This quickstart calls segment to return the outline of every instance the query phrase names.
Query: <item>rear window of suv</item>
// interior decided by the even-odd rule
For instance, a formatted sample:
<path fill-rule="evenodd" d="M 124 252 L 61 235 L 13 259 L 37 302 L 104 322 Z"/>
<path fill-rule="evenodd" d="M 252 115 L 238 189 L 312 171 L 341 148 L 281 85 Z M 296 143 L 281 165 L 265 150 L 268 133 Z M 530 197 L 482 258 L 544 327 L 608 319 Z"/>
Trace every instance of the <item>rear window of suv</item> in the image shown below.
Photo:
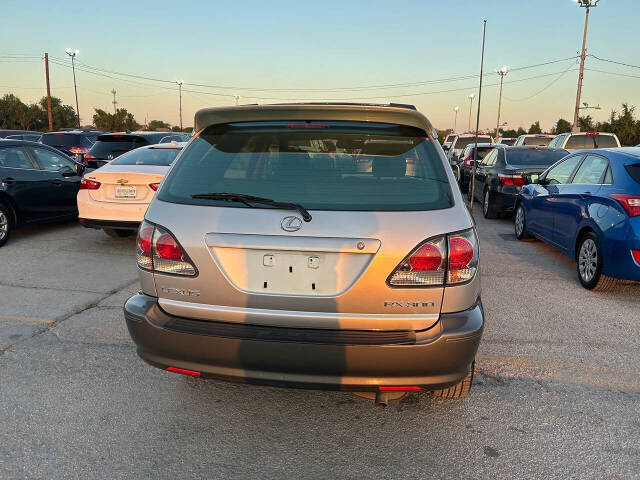
<path fill-rule="evenodd" d="M 431 140 L 419 129 L 400 125 L 357 122 L 243 122 L 208 127 L 189 144 L 165 181 L 158 198 L 164 201 L 183 204 L 246 207 L 241 203 L 232 203 L 217 200 L 195 199 L 191 195 L 211 193 L 235 193 L 269 198 L 279 202 L 298 203 L 310 210 L 375 211 L 429 210 L 453 207 L 452 194 L 444 166 Z M 263 205 L 253 204 L 259 208 L 270 208 Z"/>
<path fill-rule="evenodd" d="M 99 158 L 107 158 L 107 156 L 111 154 L 117 156 L 123 153 L 148 144 L 147 140 L 145 138 L 138 136 L 115 135 L 111 136 L 100 136 L 96 142 L 87 153 Z"/>
<path fill-rule="evenodd" d="M 456 149 L 463 149 L 468 145 L 476 143 L 476 139 L 473 137 L 463 137 L 456 140 L 454 147 Z M 478 136 L 477 143 L 492 143 L 491 137 Z"/>
<path fill-rule="evenodd" d="M 55 133 L 47 133 L 42 135 L 41 141 L 43 144 L 55 147 L 67 147 L 80 146 L 82 143 L 82 134 Z"/>
<path fill-rule="evenodd" d="M 523 145 L 543 146 L 547 146 L 551 141 L 554 137 L 525 137 L 523 141 Z"/>

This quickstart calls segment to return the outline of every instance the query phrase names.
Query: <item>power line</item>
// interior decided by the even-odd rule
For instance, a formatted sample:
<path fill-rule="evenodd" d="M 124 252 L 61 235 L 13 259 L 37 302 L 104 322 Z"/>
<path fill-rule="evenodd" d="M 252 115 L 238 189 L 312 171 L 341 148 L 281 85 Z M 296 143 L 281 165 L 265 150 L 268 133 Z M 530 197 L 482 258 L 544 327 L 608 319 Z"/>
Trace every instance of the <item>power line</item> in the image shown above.
<path fill-rule="evenodd" d="M 439 83 L 445 83 L 473 79 L 477 79 L 478 75 L 470 75 L 403 83 L 384 84 L 364 86 L 320 88 L 268 88 L 246 87 L 184 82 L 185 85 L 196 87 L 238 91 L 273 92 L 332 92 L 387 89 L 404 88 Z M 122 76 L 161 83 L 170 84 L 175 84 L 173 80 L 162 79 L 153 77 L 136 75 L 92 66 L 78 61 L 76 65 L 81 65 L 86 71 L 90 70 L 94 73 L 103 73 Z M 549 65 L 575 59 L 578 56 L 572 56 L 564 58 L 510 69 L 512 71 L 517 71 Z"/>
<path fill-rule="evenodd" d="M 575 71 L 572 64 L 569 68 L 564 71 L 559 73 L 557 77 L 540 90 L 532 95 L 519 99 L 513 99 L 506 97 L 508 101 L 516 101 L 516 102 L 529 100 L 544 92 L 545 91 L 561 79 L 564 75 L 570 71 Z"/>
<path fill-rule="evenodd" d="M 619 65 L 633 68 L 640 69 L 640 66 L 612 60 L 608 59 L 605 59 L 592 54 L 590 54 L 586 55 L 600 61 Z"/>
<path fill-rule="evenodd" d="M 585 68 L 585 70 L 590 71 L 601 73 L 618 76 L 630 78 L 640 78 L 640 76 L 638 75 L 633 75 L 616 72 L 614 72 L 603 70 L 587 68 Z"/>

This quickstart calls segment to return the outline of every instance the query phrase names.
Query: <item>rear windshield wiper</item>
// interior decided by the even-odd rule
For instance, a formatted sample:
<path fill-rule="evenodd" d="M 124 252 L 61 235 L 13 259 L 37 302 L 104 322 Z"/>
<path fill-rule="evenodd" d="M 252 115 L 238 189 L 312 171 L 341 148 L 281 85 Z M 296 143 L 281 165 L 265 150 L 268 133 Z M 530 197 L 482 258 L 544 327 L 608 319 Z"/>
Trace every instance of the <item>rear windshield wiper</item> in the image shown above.
<path fill-rule="evenodd" d="M 311 214 L 301 205 L 296 203 L 280 202 L 267 198 L 235 193 L 221 192 L 219 193 L 208 193 L 191 195 L 191 198 L 196 199 L 219 200 L 243 203 L 249 207 L 253 207 L 251 203 L 265 204 L 279 209 L 296 210 L 300 213 L 305 222 L 310 222 L 312 218 Z"/>

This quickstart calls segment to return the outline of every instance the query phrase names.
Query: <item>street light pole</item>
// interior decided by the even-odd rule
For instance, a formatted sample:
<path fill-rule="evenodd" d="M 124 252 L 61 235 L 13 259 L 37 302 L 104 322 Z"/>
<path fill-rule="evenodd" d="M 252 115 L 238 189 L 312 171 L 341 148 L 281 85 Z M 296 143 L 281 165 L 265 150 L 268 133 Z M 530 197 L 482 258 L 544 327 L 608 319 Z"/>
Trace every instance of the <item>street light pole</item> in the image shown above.
<path fill-rule="evenodd" d="M 573 0 L 581 7 L 586 9 L 582 46 L 580 61 L 580 65 L 578 81 L 576 101 L 574 115 L 574 120 L 572 128 L 572 132 L 580 132 L 579 123 L 579 114 L 584 71 L 584 66 L 586 54 L 586 44 L 588 25 L 589 15 L 591 7 L 596 7 L 599 1 L 600 0 Z"/>
<path fill-rule="evenodd" d="M 69 48 L 65 52 L 71 57 L 74 83 L 74 87 L 76 104 L 76 109 L 78 128 L 82 127 L 81 126 L 80 121 L 78 101 L 77 88 L 75 72 L 75 66 L 74 61 L 75 57 L 79 52 L 77 49 L 73 50 Z"/>
<path fill-rule="evenodd" d="M 468 128 L 468 132 L 471 132 L 471 121 L 472 107 L 473 101 L 475 97 L 475 93 L 470 93 L 467 98 L 469 98 L 470 102 L 469 113 Z"/>
<path fill-rule="evenodd" d="M 497 138 L 499 134 L 500 123 L 501 109 L 501 104 L 503 85 L 504 76 L 508 73 L 508 67 L 504 66 L 500 69 L 496 70 L 496 72 L 500 77 L 499 101 L 498 106 L 497 125 L 496 129 L 495 138 Z"/>
<path fill-rule="evenodd" d="M 457 131 L 457 119 L 458 113 L 460 109 L 459 105 L 454 108 L 455 113 L 454 126 L 454 133 L 458 132 Z"/>
<path fill-rule="evenodd" d="M 177 85 L 178 83 L 179 89 L 179 109 L 180 127 L 180 131 L 183 131 L 182 110 L 181 91 L 183 83 L 183 80 L 176 80 Z"/>

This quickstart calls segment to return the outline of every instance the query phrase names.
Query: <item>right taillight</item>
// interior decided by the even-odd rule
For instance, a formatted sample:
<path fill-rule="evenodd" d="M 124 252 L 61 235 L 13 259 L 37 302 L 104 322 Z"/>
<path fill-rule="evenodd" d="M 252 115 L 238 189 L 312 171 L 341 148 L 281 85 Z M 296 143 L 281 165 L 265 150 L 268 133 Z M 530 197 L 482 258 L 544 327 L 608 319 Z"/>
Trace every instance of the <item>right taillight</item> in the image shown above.
<path fill-rule="evenodd" d="M 79 190 L 87 189 L 88 190 L 96 190 L 100 188 L 101 184 L 100 182 L 94 180 L 90 180 L 85 178 L 82 178 L 79 185 Z"/>
<path fill-rule="evenodd" d="M 636 195 L 624 194 L 611 194 L 610 197 L 618 201 L 625 210 L 630 217 L 640 216 L 640 196 Z"/>
<path fill-rule="evenodd" d="M 190 276 L 194 276 L 197 272 L 192 262 L 170 232 L 164 228 L 144 221 L 141 225 L 138 231 L 137 244 L 137 262 L 139 267 L 143 269 L 161 273 Z"/>
<path fill-rule="evenodd" d="M 478 263 L 478 241 L 474 230 L 471 229 L 464 232 L 448 235 L 448 259 L 447 284 L 452 285 L 466 282 L 472 279 L 476 274 Z"/>
<path fill-rule="evenodd" d="M 388 282 L 390 286 L 400 287 L 404 286 L 417 287 L 422 286 L 427 287 L 432 286 L 453 285 L 467 282 L 473 279 L 477 270 L 478 262 L 478 243 L 475 230 L 471 229 L 460 233 L 451 234 L 426 241 L 420 245 L 406 258 L 400 264 L 389 277 Z"/>

